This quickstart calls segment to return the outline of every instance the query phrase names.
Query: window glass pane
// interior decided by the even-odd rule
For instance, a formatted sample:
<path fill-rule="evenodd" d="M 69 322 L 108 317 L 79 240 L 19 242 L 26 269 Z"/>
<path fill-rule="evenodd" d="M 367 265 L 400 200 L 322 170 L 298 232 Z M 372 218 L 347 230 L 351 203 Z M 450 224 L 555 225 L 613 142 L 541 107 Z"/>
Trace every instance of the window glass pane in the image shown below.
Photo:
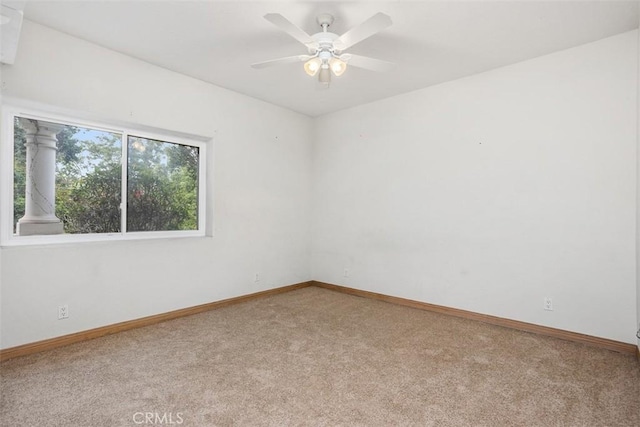
<path fill-rule="evenodd" d="M 198 179 L 199 149 L 196 147 L 138 137 L 130 136 L 128 140 L 128 181 L 127 204 L 127 231 L 198 230 Z"/>
<path fill-rule="evenodd" d="M 25 129 L 22 125 L 21 120 L 25 120 L 17 117 L 14 120 L 14 181 L 13 192 L 14 198 L 13 202 L 14 208 L 13 233 L 16 233 L 16 228 L 18 220 L 25 215 L 25 196 L 26 174 L 26 133 Z"/>
<path fill-rule="evenodd" d="M 46 213 L 53 205 L 43 206 L 42 200 L 47 200 L 50 192 L 54 193 L 55 207 L 50 216 L 62 221 L 65 233 L 111 233 L 120 231 L 121 175 L 121 134 L 76 126 L 57 124 L 40 120 L 16 117 L 14 123 L 14 233 L 19 220 L 24 217 L 32 225 L 47 222 Z M 50 160 L 46 156 L 46 152 L 55 153 Z M 58 149 L 48 148 L 47 143 Z M 28 204 L 32 212 L 26 212 Z M 42 234 L 52 234 L 43 230 Z M 51 184 L 52 192 L 47 186 Z"/>

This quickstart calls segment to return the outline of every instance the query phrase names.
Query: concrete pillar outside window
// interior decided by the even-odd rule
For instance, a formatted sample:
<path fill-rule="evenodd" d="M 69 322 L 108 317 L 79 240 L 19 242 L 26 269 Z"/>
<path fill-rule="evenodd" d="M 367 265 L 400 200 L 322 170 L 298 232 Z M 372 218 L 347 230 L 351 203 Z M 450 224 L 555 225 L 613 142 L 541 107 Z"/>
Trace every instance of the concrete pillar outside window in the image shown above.
<path fill-rule="evenodd" d="M 55 190 L 57 141 L 56 136 L 64 127 L 64 125 L 34 120 L 23 119 L 26 132 L 26 174 L 25 215 L 17 222 L 17 235 L 40 235 L 63 234 L 63 224 L 55 214 Z"/>

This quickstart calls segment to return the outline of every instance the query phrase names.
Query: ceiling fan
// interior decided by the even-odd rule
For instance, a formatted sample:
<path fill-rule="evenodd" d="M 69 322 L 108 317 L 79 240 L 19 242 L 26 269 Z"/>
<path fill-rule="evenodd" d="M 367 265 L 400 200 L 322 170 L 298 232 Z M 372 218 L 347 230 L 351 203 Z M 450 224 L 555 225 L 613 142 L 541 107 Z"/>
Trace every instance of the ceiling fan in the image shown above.
<path fill-rule="evenodd" d="M 365 39 L 370 37 L 388 27 L 392 24 L 390 17 L 382 13 L 378 13 L 359 25 L 339 36 L 327 30 L 335 19 L 329 14 L 322 14 L 317 17 L 317 21 L 323 31 L 310 35 L 278 13 L 265 14 L 264 18 L 306 46 L 308 54 L 296 55 L 252 64 L 252 68 L 261 68 L 288 63 L 305 62 L 304 67 L 305 72 L 312 77 L 318 74 L 319 81 L 328 85 L 331 80 L 331 75 L 340 76 L 345 72 L 347 65 L 374 71 L 388 71 L 394 67 L 394 63 L 364 56 L 346 53 L 344 51 Z"/>

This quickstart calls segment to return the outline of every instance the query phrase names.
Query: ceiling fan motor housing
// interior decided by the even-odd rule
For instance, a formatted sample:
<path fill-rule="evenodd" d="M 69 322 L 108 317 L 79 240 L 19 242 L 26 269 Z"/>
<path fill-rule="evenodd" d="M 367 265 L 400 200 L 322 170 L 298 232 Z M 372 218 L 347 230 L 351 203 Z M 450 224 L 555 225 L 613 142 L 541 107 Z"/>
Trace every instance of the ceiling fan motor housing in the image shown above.
<path fill-rule="evenodd" d="M 319 52 L 326 51 L 333 52 L 338 50 L 334 44 L 334 40 L 336 40 L 339 36 L 336 34 L 328 32 L 321 32 L 315 34 L 311 36 L 316 43 L 313 45 L 309 46 L 309 53 L 313 55 Z"/>

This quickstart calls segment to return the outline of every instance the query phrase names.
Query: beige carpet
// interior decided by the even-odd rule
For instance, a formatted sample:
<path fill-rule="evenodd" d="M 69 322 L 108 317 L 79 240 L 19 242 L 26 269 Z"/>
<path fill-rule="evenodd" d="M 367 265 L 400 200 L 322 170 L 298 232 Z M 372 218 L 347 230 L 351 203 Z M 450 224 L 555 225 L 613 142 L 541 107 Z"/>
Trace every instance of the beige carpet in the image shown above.
<path fill-rule="evenodd" d="M 218 426 L 410 426 L 537 426 L 640 426 L 640 366 L 634 357 L 541 336 L 351 296 L 317 288 L 308 288 L 209 312 L 5 362 L 1 366 L 1 426 L 124 426 L 149 425 Z"/>

